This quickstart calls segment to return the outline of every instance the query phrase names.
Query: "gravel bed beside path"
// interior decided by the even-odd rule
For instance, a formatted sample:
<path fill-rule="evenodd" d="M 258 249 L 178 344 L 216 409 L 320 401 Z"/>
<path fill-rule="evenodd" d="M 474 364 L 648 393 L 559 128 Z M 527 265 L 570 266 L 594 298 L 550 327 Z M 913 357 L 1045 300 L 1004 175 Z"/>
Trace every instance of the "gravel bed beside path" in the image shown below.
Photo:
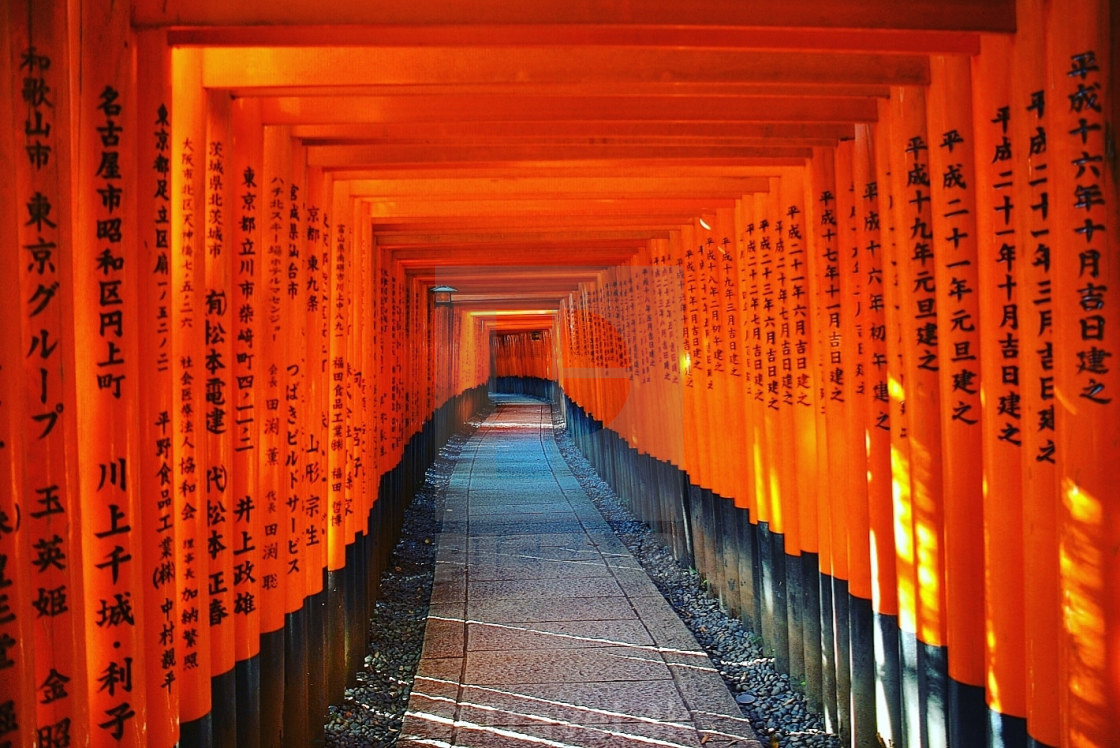
<path fill-rule="evenodd" d="M 456 434 L 440 453 L 405 514 L 402 536 L 381 579 L 381 593 L 372 615 L 369 651 L 354 688 L 347 688 L 343 703 L 330 706 L 325 729 L 326 746 L 394 746 L 401 728 L 423 642 L 426 616 L 433 583 L 436 547 L 446 488 L 461 450 L 481 421 L 480 417 Z M 636 519 L 589 464 L 569 437 L 558 428 L 556 434 L 562 456 L 615 533 L 634 555 L 713 661 L 764 744 L 771 735 L 778 737 L 777 745 L 805 748 L 839 748 L 839 738 L 824 731 L 821 717 L 809 712 L 803 697 L 792 687 L 788 677 L 775 671 L 772 658 L 764 657 L 754 634 L 722 611 L 717 601 L 706 595 L 696 572 L 680 568 L 667 548 L 656 542 L 647 527 Z"/>
<path fill-rule="evenodd" d="M 381 577 L 380 594 L 371 617 L 368 653 L 357 675 L 357 686 L 346 689 L 342 704 L 331 704 L 325 726 L 325 745 L 349 748 L 392 746 L 397 742 L 423 645 L 426 621 L 433 584 L 438 535 L 441 527 L 446 489 L 462 448 L 488 414 L 488 410 L 478 414 L 442 448 L 411 503 L 405 510 L 401 536 Z"/>
<path fill-rule="evenodd" d="M 606 481 L 601 478 L 562 427 L 558 408 L 553 408 L 553 416 L 557 443 L 570 469 L 616 535 L 639 562 L 708 655 L 740 705 L 740 709 L 764 744 L 773 736 L 778 740 L 770 745 L 804 748 L 840 748 L 840 737 L 825 731 L 822 717 L 810 711 L 802 694 L 792 686 L 789 676 L 776 670 L 773 658 L 764 656 L 757 636 L 737 619 L 729 617 L 703 589 L 700 576 L 695 570 L 681 568 L 667 548 L 655 539 L 647 526 L 635 518 Z"/>

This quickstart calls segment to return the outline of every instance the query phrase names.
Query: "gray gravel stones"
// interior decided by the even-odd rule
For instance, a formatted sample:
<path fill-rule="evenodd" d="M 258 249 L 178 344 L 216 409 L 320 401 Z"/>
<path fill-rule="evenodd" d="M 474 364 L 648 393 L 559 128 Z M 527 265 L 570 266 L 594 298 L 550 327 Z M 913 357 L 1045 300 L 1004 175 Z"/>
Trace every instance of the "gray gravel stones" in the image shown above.
<path fill-rule="evenodd" d="M 434 578 L 437 536 L 440 531 L 446 489 L 461 449 L 481 421 L 475 420 L 451 438 L 427 472 L 426 479 L 405 511 L 401 537 L 380 580 L 380 596 L 375 604 L 370 624 L 369 651 L 357 676 L 357 686 L 346 689 L 343 702 L 330 706 L 325 727 L 325 745 L 351 748 L 394 745 L 399 735 L 424 641 L 425 627 Z"/>

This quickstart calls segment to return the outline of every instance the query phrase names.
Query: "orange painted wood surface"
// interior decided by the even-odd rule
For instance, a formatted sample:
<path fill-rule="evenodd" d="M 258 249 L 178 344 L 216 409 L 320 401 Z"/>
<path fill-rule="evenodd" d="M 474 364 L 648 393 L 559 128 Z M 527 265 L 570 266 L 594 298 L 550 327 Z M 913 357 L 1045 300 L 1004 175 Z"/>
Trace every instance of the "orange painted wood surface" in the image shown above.
<path fill-rule="evenodd" d="M 1117 414 L 1116 223 L 1113 9 L 1107 2 L 728 3 L 476 4 L 190 2 L 20 2 L 3 9 L 0 160 L 0 260 L 18 297 L 0 331 L 0 741 L 172 744 L 214 708 L 210 680 L 249 660 L 323 589 L 323 570 L 345 574 L 387 485 L 403 485 L 401 461 L 484 385 L 507 377 L 558 381 L 564 395 L 640 455 L 677 469 L 723 509 L 749 510 L 749 534 L 764 522 L 795 571 L 801 554 L 817 552 L 823 587 L 881 615 L 926 664 L 945 658 L 948 675 L 1004 722 L 1048 745 L 1109 745 L 1108 706 L 1120 700 L 1115 492 L 1109 468 L 1120 455 Z M 902 743 L 961 718 L 925 684 L 904 695 L 905 730 L 879 734 Z M 684 549 L 725 600 L 735 543 L 701 535 Z M 435 306 L 431 286 L 455 286 L 453 306 Z M 837 642 L 854 642 L 842 620 L 824 618 Z M 878 652 L 880 675 L 904 653 Z"/>

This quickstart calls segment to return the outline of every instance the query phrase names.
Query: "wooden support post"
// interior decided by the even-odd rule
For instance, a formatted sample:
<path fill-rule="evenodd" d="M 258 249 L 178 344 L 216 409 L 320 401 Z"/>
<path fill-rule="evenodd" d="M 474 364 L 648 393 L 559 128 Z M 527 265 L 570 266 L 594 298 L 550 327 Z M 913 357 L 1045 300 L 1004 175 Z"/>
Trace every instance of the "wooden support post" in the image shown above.
<path fill-rule="evenodd" d="M 877 725 L 884 740 L 902 741 L 904 735 L 902 705 L 905 683 L 901 645 L 906 635 L 913 636 L 917 626 L 917 587 L 909 459 L 909 435 L 905 396 L 905 377 L 902 354 L 903 322 L 900 305 L 900 270 L 903 236 L 896 222 L 899 214 L 895 208 L 896 194 L 891 154 L 893 124 L 888 100 L 880 103 L 880 118 L 874 129 L 874 175 L 880 196 L 879 209 L 885 300 L 884 306 L 886 377 L 890 431 L 888 473 L 891 525 L 886 537 L 891 550 L 890 557 L 882 562 L 893 570 L 895 589 L 885 590 L 887 572 L 880 581 L 882 600 L 894 599 L 893 614 L 880 618 L 876 633 L 876 644 L 883 652 L 883 669 L 877 673 Z M 876 464 L 873 454 L 868 454 L 873 471 Z M 877 483 L 873 476 L 870 490 L 874 493 Z M 889 607 L 884 602 L 881 613 Z"/>
<path fill-rule="evenodd" d="M 216 745 L 236 741 L 238 730 L 236 679 L 236 617 L 244 614 L 244 597 L 240 606 L 235 602 L 234 579 L 235 551 L 241 547 L 232 526 L 236 500 L 230 485 L 233 454 L 231 400 L 233 393 L 230 370 L 233 365 L 231 329 L 233 320 L 231 308 L 232 249 L 227 243 L 232 231 L 233 181 L 227 172 L 232 143 L 231 100 L 220 92 L 206 92 L 206 136 L 199 149 L 205 176 L 200 226 L 203 233 L 203 305 L 199 315 L 202 331 L 202 372 L 198 380 L 204 393 L 200 409 L 203 427 L 198 443 L 205 479 L 202 485 L 206 516 L 206 551 L 209 567 L 206 584 L 210 593 L 209 618 L 211 638 L 213 732 Z"/>
<path fill-rule="evenodd" d="M 1109 2 L 1087 2 L 1068 9 L 1048 8 L 1046 16 L 1048 68 L 1046 92 L 1052 117 L 1047 132 L 1051 156 L 1048 187 L 1051 214 L 1050 295 L 1054 316 L 1052 369 L 1056 427 L 1056 476 L 1058 480 L 1058 569 L 1062 619 L 1057 642 L 1062 745 L 1097 745 L 1114 739 L 1109 706 L 1120 701 L 1120 632 L 1114 624 L 1120 611 L 1120 566 L 1117 562 L 1120 532 L 1115 475 L 1110 459 L 1120 448 L 1120 309 L 1115 297 L 1120 284 L 1120 245 L 1117 238 L 1117 175 L 1114 157 L 1117 104 L 1115 98 L 1115 7 Z"/>
<path fill-rule="evenodd" d="M 1024 432 L 1021 363 L 1025 357 L 1021 345 L 1026 311 L 1015 275 L 1026 254 L 1026 241 L 1017 228 L 1028 209 L 1017 197 L 1027 191 L 1014 183 L 1025 176 L 1012 159 L 1016 136 L 1026 128 L 1011 129 L 1012 120 L 1024 119 L 1022 107 L 1012 107 L 1012 41 L 1006 37 L 984 37 L 981 56 L 972 60 L 973 149 L 976 163 L 975 184 L 979 346 L 982 447 L 982 473 L 985 585 L 985 678 L 989 745 L 1017 745 L 1026 743 L 1026 692 L 1028 681 L 1026 662 L 1024 602 L 1025 584 L 1022 534 L 1006 529 L 1023 525 L 1022 438 Z"/>
<path fill-rule="evenodd" d="M 1018 361 L 1007 361 L 1009 379 L 1017 375 L 1022 406 L 1022 453 L 1020 469 L 1022 523 L 1024 653 L 1027 730 L 1029 738 L 1043 745 L 1058 746 L 1062 737 L 1059 716 L 1061 684 L 1055 646 L 1061 627 L 1061 600 L 1059 592 L 1059 516 L 1055 393 L 1053 376 L 1054 312 L 1052 289 L 1052 252 L 1058 236 L 1052 229 L 1049 200 L 1058 196 L 1049 179 L 1053 154 L 1047 143 L 1055 121 L 1055 94 L 1047 92 L 1047 44 L 1043 3 L 1032 0 L 1018 2 L 1019 30 L 1014 39 L 1009 140 L 1014 154 L 1019 153 L 1012 163 L 1014 226 L 1022 240 L 1015 243 L 1017 261 L 1010 273 L 1019 293 L 1019 329 L 1016 337 L 1000 336 Z M 996 160 L 994 144 L 989 158 Z"/>
<path fill-rule="evenodd" d="M 984 667 L 984 593 L 982 576 L 976 572 L 983 568 L 983 521 L 979 317 L 977 278 L 976 206 L 969 59 L 956 56 L 931 58 L 931 82 L 926 110 L 929 144 L 929 170 L 937 315 L 938 369 L 940 389 L 941 461 L 944 521 L 944 571 L 946 640 L 949 668 L 949 735 L 952 743 L 974 738 L 986 729 L 983 699 Z"/>
<path fill-rule="evenodd" d="M 229 329 L 232 345 L 231 429 L 233 440 L 231 495 L 233 499 L 232 533 L 236 548 L 232 586 L 235 597 L 235 628 L 238 745 L 262 745 L 263 734 L 274 733 L 275 727 L 265 728 L 266 703 L 262 700 L 262 648 L 264 547 L 269 541 L 265 534 L 266 497 L 262 493 L 262 467 L 258 458 L 263 429 L 265 404 L 262 396 L 268 376 L 264 366 L 263 314 L 261 288 L 266 259 L 260 233 L 265 195 L 263 180 L 263 134 L 258 100 L 245 98 L 232 101 L 232 139 L 227 158 L 226 178 L 232 192 L 231 202 L 226 205 L 230 223 L 228 252 L 232 255 L 232 272 L 228 294 L 231 318 Z"/>
<path fill-rule="evenodd" d="M 828 425 L 835 421 L 836 409 L 828 404 L 835 398 L 832 336 L 838 320 L 831 316 L 833 301 L 839 293 L 837 278 L 838 268 L 835 160 L 832 149 L 815 149 L 810 172 L 810 199 L 806 204 L 813 241 L 807 264 L 810 270 L 815 345 L 814 352 L 819 405 L 815 412 L 817 468 L 819 476 L 830 476 L 833 468 Z M 818 481 L 815 523 L 818 542 L 817 604 L 820 647 L 818 654 L 821 672 L 821 709 L 828 730 L 839 730 L 835 625 L 832 581 L 836 545 L 834 535 L 836 530 L 831 519 L 842 493 L 833 479 Z"/>
<path fill-rule="evenodd" d="M 875 157 L 875 138 L 870 125 L 857 125 L 853 151 L 853 177 L 859 254 L 863 271 L 864 297 L 863 323 L 864 331 L 862 364 L 865 368 L 865 425 L 864 434 L 869 533 L 866 539 L 868 551 L 867 586 L 856 585 L 852 594 L 867 593 L 869 602 L 866 621 L 852 620 L 853 635 L 860 638 L 860 648 L 868 652 L 871 671 L 865 689 L 853 694 L 856 705 L 856 732 L 868 740 L 888 739 L 894 735 L 898 686 L 897 599 L 891 469 L 889 389 L 886 310 L 890 297 L 885 275 L 879 188 Z"/>
<path fill-rule="evenodd" d="M 930 225 L 929 142 L 926 135 L 925 96 L 923 89 L 904 87 L 893 89 L 890 104 L 890 161 L 899 265 L 899 303 L 901 325 L 903 377 L 900 384 L 908 418 L 906 425 L 909 444 L 908 475 L 895 474 L 895 481 L 909 481 L 911 530 L 914 540 L 914 582 L 915 636 L 902 628 L 903 739 L 913 743 L 924 740 L 940 743 L 947 741 L 946 664 L 944 653 L 944 562 L 941 478 L 939 393 L 937 377 L 936 312 L 934 281 L 933 233 Z M 896 492 L 896 523 L 905 515 L 906 506 L 899 506 Z M 900 584 L 900 595 L 907 592 Z"/>
<path fill-rule="evenodd" d="M 172 292 L 170 263 L 172 214 L 171 55 L 164 32 L 152 31 L 136 34 L 136 58 L 146 63 L 137 65 L 136 100 L 138 134 L 136 195 L 138 262 L 145 281 L 139 285 L 139 369 L 144 385 L 138 389 L 141 455 L 151 461 L 154 469 L 143 469 L 139 477 L 142 521 L 156 531 L 143 535 L 144 570 L 141 577 L 152 584 L 144 596 L 145 620 L 143 646 L 149 655 L 148 704 L 146 740 L 158 745 L 176 743 L 179 737 L 180 689 L 175 672 L 180 642 L 175 633 L 181 623 L 181 603 L 177 588 L 175 557 L 176 549 L 175 480 L 175 441 L 172 430 L 171 327 Z"/>
<path fill-rule="evenodd" d="M 205 403 L 203 267 L 206 208 L 204 203 L 205 145 L 205 115 L 199 55 L 195 49 L 172 49 L 171 156 L 172 180 L 171 270 L 172 312 L 172 426 L 175 461 L 176 516 L 180 518 L 176 539 L 183 606 L 178 680 L 181 689 L 180 720 L 183 743 L 211 745 L 211 664 L 207 540 L 205 507 L 206 475 L 200 444 L 205 430 L 200 403 Z"/>

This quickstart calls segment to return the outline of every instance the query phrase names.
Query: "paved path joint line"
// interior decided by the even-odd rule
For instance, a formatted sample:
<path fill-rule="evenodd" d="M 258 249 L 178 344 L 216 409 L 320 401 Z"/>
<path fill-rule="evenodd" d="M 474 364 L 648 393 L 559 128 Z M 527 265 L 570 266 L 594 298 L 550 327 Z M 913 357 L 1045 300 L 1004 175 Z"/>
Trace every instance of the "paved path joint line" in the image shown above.
<path fill-rule="evenodd" d="M 711 662 L 636 561 L 615 536 L 567 466 L 555 441 L 549 405 L 527 398 L 497 397 L 498 406 L 463 448 L 447 490 L 443 529 L 438 541 L 435 580 L 423 651 L 398 745 L 494 748 L 521 746 L 576 748 L 584 746 L 637 746 L 678 748 L 738 746 L 759 748 L 758 741 Z"/>

